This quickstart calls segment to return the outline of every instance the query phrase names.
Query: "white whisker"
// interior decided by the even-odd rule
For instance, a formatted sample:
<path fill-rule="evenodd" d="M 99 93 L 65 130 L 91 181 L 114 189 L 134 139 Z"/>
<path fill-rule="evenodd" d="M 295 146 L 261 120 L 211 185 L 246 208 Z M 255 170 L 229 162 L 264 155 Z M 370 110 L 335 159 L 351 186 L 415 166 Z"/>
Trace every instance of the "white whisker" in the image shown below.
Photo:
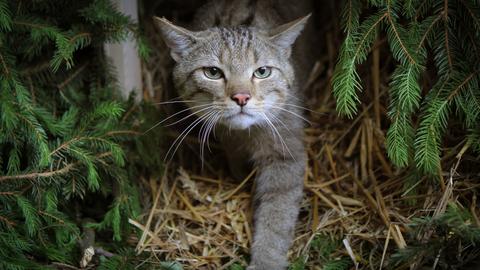
<path fill-rule="evenodd" d="M 282 144 L 282 151 L 285 159 L 285 155 L 284 148 L 285 147 L 287 151 L 294 160 L 295 160 L 295 158 L 291 152 L 287 145 L 280 134 L 277 129 L 273 124 L 265 113 L 263 113 L 263 115 L 271 127 L 277 134 Z"/>
<path fill-rule="evenodd" d="M 204 120 L 204 122 L 201 127 L 199 132 L 198 139 L 200 142 L 200 155 L 202 163 L 202 167 L 203 169 L 204 157 L 204 149 L 205 143 L 208 138 L 207 135 L 209 131 L 209 125 L 210 127 L 212 121 L 214 121 L 217 116 L 219 113 L 220 112 L 216 112 L 214 113 L 209 115 L 209 117 Z"/>
<path fill-rule="evenodd" d="M 266 121 L 267 125 L 270 129 L 271 133 L 272 131 L 272 136 L 275 143 L 276 143 L 276 134 L 274 130 L 272 129 L 271 125 L 273 125 L 273 123 L 271 123 L 265 113 L 266 112 L 260 111 L 262 110 L 257 110 L 257 112 L 261 114 Z"/>
<path fill-rule="evenodd" d="M 163 123 L 168 120 L 177 115 L 189 110 L 201 107 L 210 106 L 210 104 L 205 104 L 203 105 L 198 105 L 190 108 L 184 109 L 172 115 L 157 123 L 150 128 L 146 130 L 143 134 L 145 134 Z"/>
<path fill-rule="evenodd" d="M 164 126 L 167 127 L 172 126 L 189 118 L 197 114 L 198 113 L 202 112 L 209 109 L 214 109 L 218 107 L 216 107 L 212 105 L 209 106 L 193 112 L 186 116 L 176 121 Z"/>
<path fill-rule="evenodd" d="M 310 112 L 316 114 L 321 115 L 325 115 L 325 113 L 321 113 L 311 109 L 301 106 L 295 104 L 287 103 L 276 103 L 274 104 L 279 105 L 291 106 L 293 107 L 302 109 Z"/>
<path fill-rule="evenodd" d="M 283 108 L 270 104 L 269 105 L 273 108 L 278 109 L 284 111 L 293 115 L 299 118 L 300 119 L 301 119 L 311 125 L 313 125 L 313 123 L 302 116 L 298 114 Z"/>
<path fill-rule="evenodd" d="M 216 125 L 221 118 L 223 113 L 223 110 L 219 112 L 217 116 L 213 121 L 211 126 L 210 127 L 209 133 L 207 135 L 207 147 L 210 152 L 211 152 L 209 141 L 209 137 L 213 129 L 214 136 L 215 138 L 215 129 Z"/>
<path fill-rule="evenodd" d="M 165 157 L 165 161 L 166 161 L 173 147 L 175 147 L 174 151 L 173 152 L 170 156 L 171 158 L 169 159 L 173 158 L 179 147 L 185 138 L 193 129 L 194 128 L 205 119 L 215 112 L 214 111 L 210 111 L 205 114 L 194 121 L 188 126 L 184 130 L 176 139 L 170 147 Z"/>
<path fill-rule="evenodd" d="M 267 113 L 272 117 L 274 121 L 278 122 L 293 136 L 295 136 L 288 126 L 280 119 L 277 117 L 272 113 L 264 112 Z"/>

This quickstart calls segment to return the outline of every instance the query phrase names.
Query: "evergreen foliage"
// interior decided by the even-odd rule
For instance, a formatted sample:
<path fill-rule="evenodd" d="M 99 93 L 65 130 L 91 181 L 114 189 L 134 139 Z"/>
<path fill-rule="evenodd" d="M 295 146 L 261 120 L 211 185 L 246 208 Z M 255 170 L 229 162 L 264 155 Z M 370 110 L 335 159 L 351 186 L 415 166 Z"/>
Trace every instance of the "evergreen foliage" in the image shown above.
<path fill-rule="evenodd" d="M 410 226 L 412 229 L 410 233 L 412 245 L 398 251 L 391 257 L 390 268 L 395 269 L 404 269 L 413 265 L 418 269 L 425 267 L 430 267 L 444 269 L 463 269 L 470 266 L 474 269 L 473 265 L 469 265 L 475 263 L 480 253 L 480 228 L 472 224 L 473 218 L 469 212 L 455 204 L 450 204 L 443 215 L 436 217 L 426 217 L 415 219 Z"/>
<path fill-rule="evenodd" d="M 50 269 L 62 264 L 77 265 L 81 256 L 79 244 L 88 228 L 101 231 L 106 240 L 115 240 L 107 247 L 116 254 L 111 257 L 100 257 L 97 269 L 137 269 L 133 251 L 124 247 L 127 234 L 132 233 L 127 218 L 140 215 L 139 192 L 131 180 L 138 176 L 162 172 L 162 158 L 157 150 L 161 139 L 158 129 L 151 131 L 147 140 L 131 129 L 144 130 L 152 126 L 150 117 L 154 112 L 150 107 L 122 101 L 116 97 L 117 88 L 111 68 L 103 53 L 103 44 L 136 37 L 140 55 L 147 56 L 148 49 L 134 23 L 126 16 L 116 11 L 109 0 L 42 0 L 28 1 L 0 0 L 0 269 Z M 440 170 L 442 138 L 453 118 L 461 121 L 466 135 L 465 144 L 480 154 L 480 113 L 479 69 L 480 2 L 473 0 L 430 0 L 418 1 L 368 0 L 347 0 L 342 14 L 345 37 L 338 59 L 332 83 L 338 111 L 349 118 L 355 115 L 363 87 L 358 67 L 366 61 L 376 41 L 384 35 L 396 65 L 391 75 L 389 87 L 389 115 L 391 122 L 387 134 L 386 146 L 390 160 L 399 167 L 416 166 L 411 173 L 437 174 Z M 446 267 L 461 267 L 479 252 L 480 230 L 471 224 L 472 218 L 466 210 L 451 205 L 441 217 L 416 219 L 412 225 L 412 243 L 387 263 L 395 269 L 410 264 L 413 257 L 419 264 L 432 265 L 438 254 L 442 255 L 437 264 Z M 305 260 L 314 260 L 325 269 L 350 269 L 352 260 L 338 250 L 343 250 L 340 240 L 319 234 L 310 245 L 310 258 L 299 258 L 290 269 L 305 269 Z M 183 269 L 179 264 L 166 262 L 157 266 L 161 269 Z M 458 258 L 448 257 L 448 248 L 459 248 Z M 434 83 L 423 83 L 426 73 L 434 75 Z M 243 269 L 241 265 L 233 265 L 230 269 Z"/>
<path fill-rule="evenodd" d="M 291 270 L 302 270 L 306 269 L 306 262 L 310 260 L 314 261 L 314 265 L 322 266 L 322 269 L 333 270 L 346 270 L 351 268 L 353 264 L 351 259 L 345 254 L 338 254 L 338 250 L 343 250 L 342 240 L 325 234 L 317 234 L 310 244 L 308 253 L 310 258 L 300 257 L 291 264 L 289 268 Z"/>
<path fill-rule="evenodd" d="M 365 62 L 376 40 L 384 34 L 389 46 L 389 52 L 397 64 L 391 75 L 389 86 L 389 99 L 388 114 L 391 122 L 387 133 L 386 142 L 387 153 L 392 162 L 399 167 L 416 166 L 422 173 L 437 174 L 440 170 L 440 162 L 443 136 L 452 118 L 456 118 L 463 123 L 468 142 L 473 150 L 479 151 L 480 111 L 479 71 L 480 59 L 480 2 L 472 0 L 454 0 L 400 1 L 396 0 L 374 1 L 347 0 L 342 14 L 345 37 L 340 52 L 332 81 L 333 91 L 337 101 L 337 109 L 340 114 L 352 117 L 357 111 L 357 105 L 360 100 L 358 93 L 364 88 L 357 70 L 358 65 Z M 423 83 L 422 79 L 426 73 L 435 74 L 433 86 Z"/>
<path fill-rule="evenodd" d="M 156 154 L 129 149 L 149 149 L 131 129 L 133 122 L 146 122 L 137 104 L 116 100 L 116 87 L 112 71 L 103 53 L 104 42 L 118 42 L 130 37 L 138 38 L 140 55 L 146 55 L 149 50 L 139 37 L 137 26 L 126 16 L 117 11 L 108 0 L 50 1 L 16 1 L 0 0 L 0 269 L 29 269 L 50 268 L 54 263 L 78 265 L 81 254 L 78 244 L 86 227 L 93 227 L 117 241 L 124 240 L 125 233 L 129 233 L 128 218 L 140 215 L 139 193 L 130 180 L 135 172 L 142 168 L 137 153 L 147 153 L 142 158 L 145 164 L 161 169 Z M 124 256 L 118 255 L 109 259 L 104 258 L 99 269 L 119 269 L 119 265 L 127 266 Z M 107 203 L 93 209 L 93 203 Z M 108 209 L 107 213 L 95 213 L 99 209 Z M 85 217 L 95 218 L 89 222 L 85 221 Z"/>

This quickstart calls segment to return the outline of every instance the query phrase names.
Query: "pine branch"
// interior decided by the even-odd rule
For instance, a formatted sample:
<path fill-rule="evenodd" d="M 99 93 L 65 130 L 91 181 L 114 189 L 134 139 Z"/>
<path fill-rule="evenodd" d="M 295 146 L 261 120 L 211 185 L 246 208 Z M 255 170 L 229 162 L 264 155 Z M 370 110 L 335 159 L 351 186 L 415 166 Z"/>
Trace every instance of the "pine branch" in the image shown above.
<path fill-rule="evenodd" d="M 33 236 L 37 231 L 41 223 L 38 215 L 36 209 L 30 201 L 24 197 L 20 195 L 16 195 L 16 201 L 17 205 L 21 210 L 22 213 L 25 220 L 26 229 L 27 229 L 29 236 Z"/>
<path fill-rule="evenodd" d="M 443 10 L 444 22 L 445 40 L 445 45 L 447 56 L 448 61 L 450 69 L 451 70 L 453 66 L 453 63 L 450 50 L 449 42 L 448 23 L 448 11 L 449 9 L 448 4 L 448 0 L 444 0 L 444 12 Z"/>
<path fill-rule="evenodd" d="M 444 22 L 445 40 L 445 46 L 447 54 L 448 64 L 449 62 L 450 71 L 453 67 L 453 62 L 450 50 L 449 41 L 448 27 L 446 22 Z"/>
<path fill-rule="evenodd" d="M 386 142 L 387 152 L 388 156 L 396 166 L 400 167 L 405 167 L 409 165 L 410 161 L 410 153 L 411 147 L 409 147 L 413 138 L 413 129 L 406 114 L 401 112 L 402 111 L 397 111 L 394 117 L 392 117 L 392 122 L 387 132 Z"/>
<path fill-rule="evenodd" d="M 416 1 L 414 0 L 405 0 L 404 3 L 403 7 L 404 13 L 405 14 L 407 18 L 411 18 L 415 15 L 416 11 L 415 9 L 415 5 L 414 5 Z"/>
<path fill-rule="evenodd" d="M 413 139 L 413 129 L 410 116 L 419 107 L 420 95 L 420 87 L 418 83 L 418 79 L 420 75 L 420 70 L 415 64 L 409 63 L 407 67 L 401 65 L 397 68 L 392 76 L 390 85 L 391 99 L 391 106 L 389 114 L 391 116 L 392 122 L 387 132 L 386 143 L 388 156 L 397 167 L 404 167 L 408 166 L 410 159 L 411 147 Z"/>
<path fill-rule="evenodd" d="M 90 39 L 92 35 L 91 33 L 87 32 L 81 32 L 83 33 L 79 33 L 73 36 L 69 39 L 69 43 L 73 45 L 76 41 L 81 39 L 82 38 L 86 38 Z"/>
<path fill-rule="evenodd" d="M 13 227 L 17 225 L 14 221 L 12 221 L 7 218 L 0 215 L 0 221 L 8 225 L 8 226 Z"/>
<path fill-rule="evenodd" d="M 447 99 L 447 101 L 449 101 L 455 96 L 459 93 L 459 91 L 463 89 L 463 88 L 469 81 L 473 79 L 476 74 L 477 76 L 478 71 L 475 71 L 471 73 L 451 92 Z"/>
<path fill-rule="evenodd" d="M 75 162 L 69 164 L 65 166 L 61 169 L 55 170 L 53 171 L 37 172 L 27 174 L 17 175 L 12 175 L 0 176 L 0 182 L 3 182 L 9 180 L 24 180 L 40 178 L 51 177 L 59 175 L 65 174 L 71 171 L 74 167 L 75 166 L 79 164 L 79 162 Z"/>
<path fill-rule="evenodd" d="M 334 75 L 332 79 L 333 93 L 337 102 L 337 111 L 341 114 L 343 114 L 350 118 L 356 113 L 356 105 L 359 100 L 356 92 L 362 90 L 360 79 L 356 70 L 356 65 L 362 62 L 366 59 L 368 51 L 376 36 L 376 28 L 383 20 L 387 15 L 386 11 L 383 11 L 369 17 L 363 22 L 355 33 L 349 33 L 346 38 L 340 50 L 340 54 L 338 62 L 335 68 Z M 355 51 L 352 53 L 352 47 L 355 47 Z"/>
<path fill-rule="evenodd" d="M 10 72 L 8 68 L 4 58 L 2 54 L 0 52 L 0 61 L 2 64 L 3 69 L 6 76 L 9 76 L 10 74 Z"/>
<path fill-rule="evenodd" d="M 35 119 L 28 119 L 30 118 L 19 113 L 15 113 L 18 117 L 24 121 L 30 128 L 29 130 L 34 134 L 36 138 L 36 142 L 38 145 L 38 151 L 40 156 L 40 160 L 39 165 L 42 166 L 46 166 L 49 162 L 50 161 L 49 157 L 47 153 L 49 152 L 48 147 L 48 145 L 46 141 L 46 134 L 44 130 L 40 124 L 36 123 L 32 122 L 37 120 Z"/>
<path fill-rule="evenodd" d="M 38 213 L 45 216 L 49 217 L 57 221 L 61 224 L 66 224 L 66 221 L 58 217 L 53 215 L 50 213 L 44 212 L 46 211 L 39 210 Z"/>
<path fill-rule="evenodd" d="M 347 34 L 348 35 L 356 30 L 358 26 L 360 6 L 360 3 L 356 0 L 348 0 L 348 3 L 343 11 L 342 14 L 343 21 L 345 21 L 345 24 L 344 29 Z"/>
<path fill-rule="evenodd" d="M 108 41 L 122 41 L 129 37 L 143 39 L 137 27 L 128 17 L 121 13 L 107 0 L 70 2 L 58 1 L 53 4 L 48 1 L 12 1 L 0 0 L 0 99 L 0 165 L 0 201 L 9 214 L 0 211 L 0 227 L 8 228 L 8 232 L 0 232 L 0 269 L 39 269 L 51 265 L 52 261 L 64 262 L 77 261 L 76 239 L 80 233 L 79 227 L 69 220 L 76 214 L 68 210 L 73 197 L 81 205 L 83 198 L 95 196 L 90 191 L 100 190 L 105 196 L 104 203 L 109 204 L 111 199 L 119 202 L 117 211 L 104 230 L 114 230 L 115 240 L 131 230 L 125 226 L 127 217 L 137 216 L 140 208 L 136 186 L 130 183 L 129 175 L 135 175 L 137 170 L 145 168 L 145 164 L 138 164 L 135 160 L 141 151 L 135 150 L 129 153 L 129 166 L 124 166 L 127 147 L 138 147 L 127 143 L 135 132 L 121 129 L 133 125 L 128 122 L 142 116 L 142 110 L 135 111 L 134 116 L 124 122 L 119 121 L 124 109 L 130 103 L 113 99 L 117 87 L 114 82 L 113 71 L 99 48 Z M 148 48 L 139 41 L 139 50 L 144 56 Z M 159 157 L 152 151 L 148 158 L 155 160 Z M 81 63 L 77 69 L 69 72 L 74 63 Z M 58 86 L 59 91 L 52 91 L 52 87 Z"/>
<path fill-rule="evenodd" d="M 50 69 L 50 62 L 48 61 L 43 61 L 43 62 L 30 65 L 24 69 L 20 71 L 20 74 L 26 76 L 33 75 L 34 73 L 38 73 L 46 71 Z"/>
<path fill-rule="evenodd" d="M 113 136 L 125 134 L 128 135 L 132 135 L 136 136 L 143 135 L 143 134 L 144 133 L 135 131 L 129 130 L 114 130 L 116 131 L 111 131 L 106 133 L 105 136 Z"/>
<path fill-rule="evenodd" d="M 57 176 L 65 174 L 69 172 L 77 166 L 81 164 L 81 163 L 82 162 L 78 161 L 66 165 L 62 168 L 57 170 L 52 171 L 36 172 L 26 174 L 18 175 L 12 175 L 0 176 L 0 182 L 3 182 L 9 180 L 26 180 L 33 179 L 50 177 Z M 111 155 L 111 152 L 106 152 L 95 156 L 98 158 L 103 158 Z"/>
<path fill-rule="evenodd" d="M 416 49 L 417 54 L 419 51 L 423 46 L 425 41 L 426 41 L 427 37 L 430 33 L 430 32 L 438 21 L 443 18 L 443 14 L 441 12 L 439 15 L 435 17 L 435 18 L 429 25 L 424 33 L 420 39 L 420 41 Z"/>
<path fill-rule="evenodd" d="M 387 17 L 391 27 L 395 35 L 395 36 L 399 43 L 404 53 L 412 64 L 416 64 L 416 62 L 410 53 L 407 49 L 401 37 L 400 36 L 399 31 L 393 18 L 392 17 L 391 4 L 391 0 L 388 0 L 387 3 Z"/>
<path fill-rule="evenodd" d="M 362 47 L 365 42 L 372 31 L 374 31 L 378 25 L 382 22 L 384 18 L 388 16 L 388 12 L 386 12 L 376 20 L 375 21 L 373 24 L 362 36 L 359 43 L 358 44 L 354 54 L 353 55 L 353 62 L 355 63 L 359 57 L 360 51 L 360 50 L 364 48 Z"/>
<path fill-rule="evenodd" d="M 75 137 L 63 143 L 58 147 L 52 151 L 49 155 L 52 156 L 54 155 L 61 150 L 66 148 L 70 145 L 72 144 L 83 140 L 88 141 L 98 141 L 110 144 L 111 142 L 101 137 L 83 136 L 79 137 Z M 113 134 L 115 133 L 111 133 L 109 134 Z"/>
<path fill-rule="evenodd" d="M 432 0 L 423 0 L 418 6 L 415 13 L 415 20 L 418 20 L 423 14 L 426 10 L 429 10 L 429 8 L 431 5 Z"/>
<path fill-rule="evenodd" d="M 415 156 L 415 160 L 418 167 L 427 173 L 433 174 L 437 173 L 440 166 L 440 138 L 447 125 L 448 112 L 451 101 L 478 72 L 479 71 L 474 71 L 466 76 L 463 80 L 459 81 L 457 85 L 451 90 L 449 95 L 443 98 L 440 94 L 449 86 L 448 79 L 443 83 L 436 96 L 429 100 L 419 127 L 415 144 L 416 151 Z M 454 76 L 451 80 L 455 80 Z"/>
<path fill-rule="evenodd" d="M 479 16 L 480 16 L 479 12 L 479 7 L 473 7 L 468 3 L 464 0 L 459 0 L 466 9 L 473 20 L 474 21 L 474 25 L 477 30 L 480 29 L 480 20 Z M 477 12 L 476 12 L 472 9 L 477 8 Z"/>
<path fill-rule="evenodd" d="M 0 3 L 0 27 L 3 31 L 8 32 L 10 32 L 12 29 L 12 23 L 11 14 L 7 0 L 1 0 Z"/>
<path fill-rule="evenodd" d="M 77 69 L 70 75 L 64 80 L 61 83 L 57 84 L 57 88 L 61 91 L 65 88 L 64 87 L 70 84 L 72 80 L 73 80 L 79 75 L 88 67 L 89 63 L 87 62 L 86 62 Z"/>
<path fill-rule="evenodd" d="M 27 21 L 15 20 L 12 22 L 16 25 L 26 26 L 29 27 L 33 28 L 42 29 L 49 28 L 49 26 L 40 24 L 25 22 Z"/>

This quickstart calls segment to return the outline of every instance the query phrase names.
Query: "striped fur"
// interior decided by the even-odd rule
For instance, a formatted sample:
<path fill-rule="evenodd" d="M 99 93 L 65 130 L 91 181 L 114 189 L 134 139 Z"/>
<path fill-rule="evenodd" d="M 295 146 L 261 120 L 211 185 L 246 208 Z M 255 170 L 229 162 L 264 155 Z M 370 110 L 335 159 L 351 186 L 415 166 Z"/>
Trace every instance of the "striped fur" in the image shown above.
<path fill-rule="evenodd" d="M 192 124 L 202 126 L 200 137 L 204 144 L 213 129 L 228 130 L 220 138 L 228 155 L 232 174 L 240 179 L 244 174 L 245 164 L 249 163 L 258 168 L 254 198 L 254 237 L 251 249 L 251 262 L 248 269 L 276 270 L 287 268 L 287 251 L 291 244 L 303 188 L 303 179 L 306 157 L 303 141 L 303 122 L 301 96 L 299 88 L 309 68 L 301 65 L 293 44 L 306 24 L 307 16 L 282 25 L 296 15 L 305 14 L 303 1 L 296 1 L 295 5 L 281 5 L 278 0 L 219 0 L 210 2 L 198 11 L 192 31 L 174 25 L 165 19 L 155 18 L 176 63 L 173 71 L 174 83 L 180 95 L 195 114 L 202 120 Z M 241 107 L 231 99 L 235 93 L 248 93 L 251 97 L 246 105 Z M 222 79 L 212 79 L 205 75 L 205 67 L 216 67 L 223 71 Z M 271 67 L 270 77 L 260 79 L 253 76 L 254 71 L 263 66 Z"/>

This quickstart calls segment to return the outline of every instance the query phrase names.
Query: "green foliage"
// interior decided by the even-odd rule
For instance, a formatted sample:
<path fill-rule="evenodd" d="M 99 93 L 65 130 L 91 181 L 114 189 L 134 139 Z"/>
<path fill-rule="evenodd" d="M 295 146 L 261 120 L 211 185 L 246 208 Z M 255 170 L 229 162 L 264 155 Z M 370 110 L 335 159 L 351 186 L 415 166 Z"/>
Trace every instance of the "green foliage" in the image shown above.
<path fill-rule="evenodd" d="M 341 239 L 325 234 L 319 234 L 311 241 L 308 254 L 309 254 L 309 259 L 302 256 L 298 258 L 290 265 L 289 270 L 296 270 L 311 269 L 307 267 L 310 265 L 321 266 L 321 269 L 336 270 L 347 270 L 352 266 L 352 262 L 350 258 L 345 254 L 339 253 L 340 250 L 344 250 L 343 244 Z"/>
<path fill-rule="evenodd" d="M 350 269 L 350 268 L 352 264 L 351 259 L 346 257 L 336 260 L 331 260 L 325 263 L 324 267 L 322 268 L 325 270 L 345 270 Z"/>
<path fill-rule="evenodd" d="M 46 269 L 54 263 L 78 264 L 82 252 L 79 248 L 84 220 L 89 218 L 90 226 L 108 236 L 104 240 L 122 241 L 133 230 L 128 224 L 128 218 L 136 218 L 140 213 L 139 193 L 133 181 L 134 175 L 146 168 L 140 161 L 147 155 L 151 166 L 161 170 L 158 153 L 137 151 L 139 147 L 156 149 L 147 143 L 159 142 L 137 137 L 138 132 L 131 129 L 134 122 L 139 129 L 148 120 L 144 114 L 150 108 L 136 105 L 131 101 L 121 101 L 116 98 L 116 85 L 112 71 L 102 50 L 104 42 L 116 42 L 131 37 L 140 37 L 137 27 L 128 17 L 116 11 L 109 0 L 51 1 L 11 1 L 1 0 L 0 5 L 0 269 Z M 122 269 L 126 256 L 118 255 L 102 261 L 100 269 Z M 147 46 L 141 42 L 139 49 L 142 56 L 148 53 Z M 95 202 L 98 207 L 92 207 Z"/>
<path fill-rule="evenodd" d="M 297 258 L 296 260 L 292 262 L 288 269 L 291 270 L 304 270 L 306 266 L 305 259 L 302 255 L 301 257 Z"/>
<path fill-rule="evenodd" d="M 414 244 L 410 244 L 404 249 L 398 250 L 392 257 L 389 263 L 392 269 L 401 269 L 408 268 L 409 265 L 415 265 L 419 268 L 426 267 L 430 267 L 434 265 L 441 269 L 463 269 L 480 255 L 480 228 L 476 225 L 472 224 L 473 218 L 468 211 L 454 204 L 450 204 L 445 213 L 437 217 L 430 217 L 418 218 L 412 221 L 410 235 Z"/>
<path fill-rule="evenodd" d="M 363 88 L 357 69 L 359 64 L 365 63 L 373 45 L 380 35 L 386 35 L 390 54 L 397 64 L 391 74 L 389 86 L 389 100 L 388 113 L 391 123 L 387 132 L 386 145 L 388 155 L 392 162 L 399 167 L 416 166 L 421 172 L 429 174 L 438 174 L 441 160 L 442 138 L 452 117 L 462 122 L 467 136 L 478 133 L 480 119 L 479 62 L 480 37 L 480 3 L 471 0 L 453 1 L 430 0 L 426 1 L 409 0 L 405 1 L 369 1 L 363 6 L 357 0 L 347 0 L 343 14 L 343 27 L 346 36 L 341 47 L 332 81 L 333 93 L 337 101 L 337 109 L 340 114 L 352 117 L 357 111 L 356 107 L 360 100 L 358 94 Z M 434 85 L 422 84 L 422 78 L 428 74 Z M 358 20 L 363 12 L 367 13 L 363 20 Z M 478 144 L 472 142 L 472 148 L 478 150 Z"/>
<path fill-rule="evenodd" d="M 164 270 L 181 270 L 183 269 L 178 263 L 174 262 L 162 262 L 158 267 L 154 267 L 148 263 L 148 259 L 138 255 L 130 249 L 120 249 L 118 254 L 110 257 L 100 256 L 98 267 L 94 269 L 101 270 L 116 270 L 120 269 L 125 270 L 134 270 L 141 269 L 149 270 L 153 269 Z M 140 261 L 143 260 L 143 262 Z"/>
<path fill-rule="evenodd" d="M 233 264 L 227 269 L 232 270 L 244 270 L 245 268 L 239 264 L 235 263 L 236 264 Z"/>

